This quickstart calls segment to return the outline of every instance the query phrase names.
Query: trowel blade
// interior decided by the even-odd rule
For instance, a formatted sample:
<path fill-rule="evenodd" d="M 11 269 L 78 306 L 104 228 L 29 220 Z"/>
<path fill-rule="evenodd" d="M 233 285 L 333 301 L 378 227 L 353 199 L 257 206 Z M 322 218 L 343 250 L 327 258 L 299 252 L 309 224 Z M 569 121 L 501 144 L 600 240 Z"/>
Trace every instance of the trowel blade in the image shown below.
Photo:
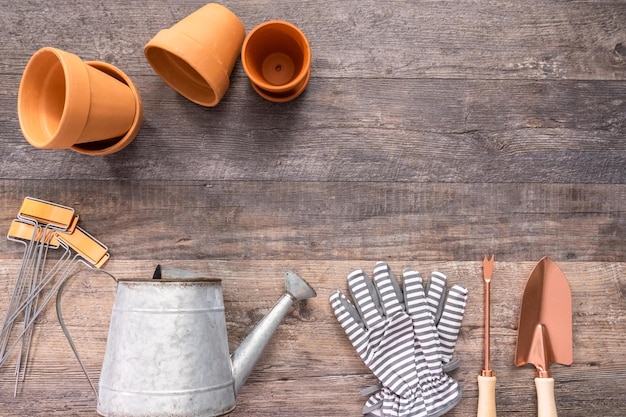
<path fill-rule="evenodd" d="M 536 368 L 539 376 L 549 376 L 549 368 L 552 363 L 570 365 L 573 360 L 572 323 L 572 303 L 570 286 L 564 274 L 555 262 L 547 257 L 540 260 L 531 273 L 526 285 L 522 301 L 515 358 L 515 365 L 520 366 L 531 362 Z"/>

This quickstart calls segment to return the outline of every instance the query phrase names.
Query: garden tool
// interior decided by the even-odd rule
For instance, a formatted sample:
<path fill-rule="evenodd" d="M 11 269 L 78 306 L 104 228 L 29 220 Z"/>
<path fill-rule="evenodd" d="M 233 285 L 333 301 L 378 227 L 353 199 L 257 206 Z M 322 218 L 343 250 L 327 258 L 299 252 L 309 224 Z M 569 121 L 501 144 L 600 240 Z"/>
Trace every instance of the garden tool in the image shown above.
<path fill-rule="evenodd" d="M 25 245 L 22 263 L 0 332 L 0 366 L 6 362 L 14 348 L 21 343 L 17 357 L 15 396 L 17 393 L 17 386 L 21 375 L 25 375 L 34 323 L 61 284 L 69 275 L 76 265 L 82 263 L 90 267 L 100 268 L 109 258 L 108 249 L 76 224 L 79 219 L 72 208 L 28 197 L 23 202 L 16 219 L 12 222 L 7 236 L 9 240 L 19 242 Z M 62 255 L 56 259 L 52 266 L 47 265 L 49 248 L 57 249 L 62 248 Z M 13 326 L 19 318 L 23 323 L 23 327 L 16 337 L 12 337 Z"/>
<path fill-rule="evenodd" d="M 45 277 L 45 265 L 49 247 L 58 247 L 58 242 L 52 243 L 54 239 L 54 232 L 58 230 L 70 230 L 76 223 L 73 209 L 55 204 L 27 197 L 21 205 L 17 218 L 11 223 L 7 238 L 25 245 L 21 268 L 18 273 L 13 292 L 8 304 L 4 321 L 0 330 L 0 366 L 6 358 L 5 354 L 16 319 L 21 315 L 23 319 L 23 332 L 18 338 L 21 343 L 17 357 L 16 366 L 16 379 L 14 395 L 16 395 L 20 375 L 25 375 L 32 337 L 32 328 L 31 323 L 38 307 L 39 292 L 37 288 L 41 287 L 41 282 Z"/>
<path fill-rule="evenodd" d="M 515 357 L 515 366 L 521 366 L 529 363 L 535 366 L 537 373 L 535 380 L 539 417 L 556 417 L 557 413 L 554 392 L 554 380 L 549 368 L 553 362 L 569 366 L 573 362 L 572 321 L 572 303 L 570 287 L 566 277 L 555 262 L 547 257 L 540 260 L 531 273 L 526 285 L 522 300 Z"/>
<path fill-rule="evenodd" d="M 484 301 L 484 366 L 477 378 L 479 391 L 477 417 L 496 417 L 496 407 L 495 396 L 496 376 L 490 365 L 490 286 L 494 265 L 494 254 L 490 258 L 484 257 L 483 262 Z"/>
<path fill-rule="evenodd" d="M 387 264 L 380 262 L 375 267 L 373 283 L 361 269 L 348 274 L 348 285 L 354 304 L 337 289 L 330 294 L 330 301 L 333 311 L 351 343 L 365 364 L 379 380 L 382 388 L 368 399 L 363 410 L 364 414 L 378 416 L 440 416 L 452 408 L 461 400 L 460 385 L 443 371 L 443 352 L 440 334 L 448 333 L 449 340 L 456 339 L 464 311 L 467 293 L 463 287 L 456 286 L 451 289 L 444 308 L 439 309 L 439 300 L 445 292 L 445 282 L 443 274 L 434 273 L 431 288 L 434 300 L 427 299 L 421 277 L 416 271 L 408 269 L 404 271 L 403 291 L 399 286 Z M 438 310 L 441 314 L 440 327 L 435 324 L 435 316 Z"/>
<path fill-rule="evenodd" d="M 158 268 L 152 279 L 117 279 L 117 289 L 110 321 L 108 337 L 97 391 L 79 356 L 63 320 L 61 305 L 62 296 L 67 280 L 57 293 L 57 314 L 63 330 L 98 399 L 97 412 L 104 417 L 186 417 L 197 416 L 214 417 L 230 412 L 235 406 L 235 397 L 240 391 L 273 334 L 295 301 L 316 297 L 315 290 L 299 276 L 292 272 L 285 273 L 285 293 L 230 356 L 221 279 L 203 274 L 195 274 L 171 268 Z"/>

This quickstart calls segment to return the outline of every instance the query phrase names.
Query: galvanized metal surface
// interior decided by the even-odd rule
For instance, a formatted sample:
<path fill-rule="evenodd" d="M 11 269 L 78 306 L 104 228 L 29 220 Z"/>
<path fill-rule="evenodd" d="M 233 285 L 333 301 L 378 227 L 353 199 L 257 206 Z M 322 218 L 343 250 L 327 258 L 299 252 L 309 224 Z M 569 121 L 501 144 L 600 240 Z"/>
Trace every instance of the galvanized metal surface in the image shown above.
<path fill-rule="evenodd" d="M 531 273 L 525 288 L 521 308 L 516 351 L 515 356 L 515 364 L 519 366 L 529 363 L 535 365 L 539 377 L 550 377 L 549 367 L 553 363 L 568 365 L 572 363 L 573 359 L 572 324 L 572 300 L 570 286 L 564 274 L 555 262 L 547 257 L 543 257 L 535 267 Z"/>
<path fill-rule="evenodd" d="M 223 415 L 235 408 L 235 397 L 245 382 L 272 336 L 294 301 L 315 297 L 316 293 L 302 278 L 291 272 L 285 274 L 286 292 L 233 353 L 232 360 L 229 351 L 221 280 L 158 267 L 153 280 L 119 280 L 111 318 L 106 349 L 99 382 L 97 412 L 104 417 L 207 417 Z M 73 348 L 73 343 L 64 325 L 61 312 L 58 308 L 60 322 Z"/>

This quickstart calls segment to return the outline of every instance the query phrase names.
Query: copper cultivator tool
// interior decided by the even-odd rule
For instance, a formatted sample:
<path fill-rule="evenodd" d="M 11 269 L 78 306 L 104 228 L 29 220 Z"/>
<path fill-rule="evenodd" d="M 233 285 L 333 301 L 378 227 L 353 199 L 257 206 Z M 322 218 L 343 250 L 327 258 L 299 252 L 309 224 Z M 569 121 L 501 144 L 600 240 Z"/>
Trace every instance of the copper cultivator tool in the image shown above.
<path fill-rule="evenodd" d="M 494 371 L 490 368 L 490 286 L 494 265 L 494 254 L 488 259 L 486 255 L 483 260 L 484 301 L 484 367 L 478 377 L 478 383 L 479 393 L 477 417 L 496 417 L 495 391 L 496 379 Z"/>

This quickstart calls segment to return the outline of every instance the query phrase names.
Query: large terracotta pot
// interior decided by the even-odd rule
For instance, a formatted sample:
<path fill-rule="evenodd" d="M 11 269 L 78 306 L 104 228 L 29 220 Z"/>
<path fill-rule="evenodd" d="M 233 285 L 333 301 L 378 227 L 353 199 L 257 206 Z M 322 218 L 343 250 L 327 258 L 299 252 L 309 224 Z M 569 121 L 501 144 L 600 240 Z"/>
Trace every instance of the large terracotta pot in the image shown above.
<path fill-rule="evenodd" d="M 100 62 L 83 62 L 77 55 L 51 47 L 45 47 L 36 52 L 31 58 L 26 67 L 22 77 L 18 93 L 18 115 L 21 128 L 26 140 L 35 147 L 43 149 L 72 149 L 85 154 L 98 155 L 109 154 L 121 150 L 133 140 L 140 128 L 142 116 L 142 106 L 139 94 L 129 78 L 122 71 L 111 65 Z"/>
<path fill-rule="evenodd" d="M 214 3 L 210 3 L 197 10 L 168 29 L 163 29 L 144 46 L 144 53 L 147 60 L 158 75 L 173 89 L 188 99 L 200 105 L 211 107 L 217 105 L 224 95 L 230 84 L 229 78 L 236 61 L 239 56 L 245 35 L 244 25 L 236 15 L 225 7 Z"/>

